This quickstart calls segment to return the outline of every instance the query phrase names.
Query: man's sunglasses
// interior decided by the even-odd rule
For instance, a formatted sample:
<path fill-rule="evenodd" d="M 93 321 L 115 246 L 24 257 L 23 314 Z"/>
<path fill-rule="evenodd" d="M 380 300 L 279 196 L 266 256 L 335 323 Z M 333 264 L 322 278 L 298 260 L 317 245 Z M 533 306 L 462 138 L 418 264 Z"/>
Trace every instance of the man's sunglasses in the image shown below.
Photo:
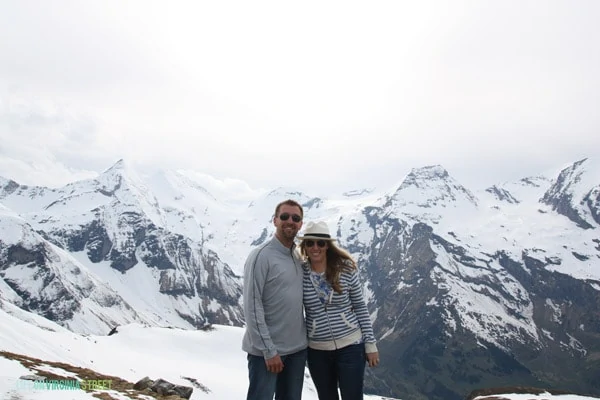
<path fill-rule="evenodd" d="M 293 222 L 298 223 L 303 220 L 301 216 L 297 214 L 293 214 L 291 215 L 288 213 L 283 213 L 279 215 L 279 219 L 283 221 L 287 221 L 290 217 L 291 216 Z"/>
<path fill-rule="evenodd" d="M 319 248 L 322 248 L 326 246 L 326 241 L 324 240 L 316 240 L 318 241 L 310 240 L 305 240 L 304 243 L 306 247 L 312 247 L 316 244 Z"/>

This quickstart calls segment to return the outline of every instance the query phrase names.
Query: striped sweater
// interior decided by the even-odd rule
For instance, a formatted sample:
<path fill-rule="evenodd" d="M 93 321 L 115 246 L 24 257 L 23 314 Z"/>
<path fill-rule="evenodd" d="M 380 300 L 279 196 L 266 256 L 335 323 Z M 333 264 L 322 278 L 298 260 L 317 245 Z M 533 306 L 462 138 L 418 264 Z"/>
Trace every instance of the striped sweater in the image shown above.
<path fill-rule="evenodd" d="M 342 293 L 337 293 L 332 290 L 326 302 L 322 302 L 312 281 L 310 264 L 303 263 L 303 299 L 306 317 L 306 324 L 308 333 L 309 347 L 319 350 L 335 350 L 356 343 L 365 342 L 367 353 L 377 352 L 376 342 L 370 318 L 362 293 L 362 287 L 356 270 L 351 272 L 345 271 L 340 274 L 340 284 L 342 288 Z"/>

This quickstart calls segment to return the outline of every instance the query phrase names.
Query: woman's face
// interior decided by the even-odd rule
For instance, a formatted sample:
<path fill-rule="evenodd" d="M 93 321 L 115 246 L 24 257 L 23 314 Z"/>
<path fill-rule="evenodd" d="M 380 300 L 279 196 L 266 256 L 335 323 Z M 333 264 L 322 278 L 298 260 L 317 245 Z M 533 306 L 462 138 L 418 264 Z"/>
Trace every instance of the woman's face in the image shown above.
<path fill-rule="evenodd" d="M 304 242 L 305 251 L 311 263 L 316 263 L 323 262 L 326 258 L 326 253 L 329 246 L 328 241 L 324 240 L 320 240 L 306 239 Z"/>

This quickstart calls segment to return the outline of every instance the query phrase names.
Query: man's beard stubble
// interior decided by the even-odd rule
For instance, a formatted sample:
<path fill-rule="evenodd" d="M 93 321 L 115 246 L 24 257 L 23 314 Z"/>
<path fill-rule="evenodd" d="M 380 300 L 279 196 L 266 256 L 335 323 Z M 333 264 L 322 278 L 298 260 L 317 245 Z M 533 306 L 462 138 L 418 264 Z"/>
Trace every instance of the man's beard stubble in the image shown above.
<path fill-rule="evenodd" d="M 295 226 L 289 225 L 285 226 L 281 226 L 281 233 L 282 237 L 286 239 L 291 240 L 295 239 L 296 235 L 297 235 L 298 229 L 295 228 Z M 291 228 L 291 230 L 290 230 L 286 228 Z"/>

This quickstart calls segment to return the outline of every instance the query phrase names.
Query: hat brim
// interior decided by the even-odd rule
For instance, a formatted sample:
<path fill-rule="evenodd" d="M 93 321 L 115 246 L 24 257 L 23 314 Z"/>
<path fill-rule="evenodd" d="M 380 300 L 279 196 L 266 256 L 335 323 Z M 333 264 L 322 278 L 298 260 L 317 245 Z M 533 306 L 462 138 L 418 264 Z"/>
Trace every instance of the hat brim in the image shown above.
<path fill-rule="evenodd" d="M 302 236 L 297 236 L 297 239 L 302 240 L 308 240 L 306 239 L 314 240 L 318 240 L 333 241 L 337 240 L 334 238 L 330 238 L 318 236 L 314 236 L 309 234 L 308 235 Z"/>

